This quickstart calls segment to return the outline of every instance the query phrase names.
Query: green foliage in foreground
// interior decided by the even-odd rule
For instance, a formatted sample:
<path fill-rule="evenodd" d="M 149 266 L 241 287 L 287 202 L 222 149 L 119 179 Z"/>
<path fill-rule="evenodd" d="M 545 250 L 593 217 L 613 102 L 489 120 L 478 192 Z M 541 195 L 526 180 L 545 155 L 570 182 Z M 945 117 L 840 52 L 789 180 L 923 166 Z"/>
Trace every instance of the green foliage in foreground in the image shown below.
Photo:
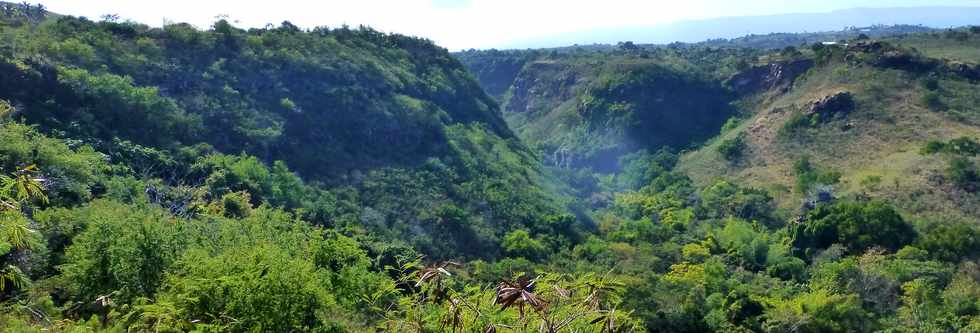
<path fill-rule="evenodd" d="M 0 324 L 20 330 L 173 331 L 450 331 L 623 332 L 783 331 L 790 327 L 810 332 L 839 332 L 931 327 L 965 331 L 978 324 L 978 229 L 958 224 L 935 223 L 919 231 L 886 204 L 845 198 L 820 203 L 797 224 L 785 225 L 767 192 L 722 181 L 703 189 L 692 188 L 689 180 L 674 174 L 668 152 L 636 158 L 650 168 L 633 168 L 645 186 L 616 196 L 611 207 L 596 211 L 596 228 L 591 231 L 576 230 L 573 216 L 558 216 L 502 235 L 500 245 L 486 244 L 504 259 L 455 263 L 421 259 L 413 248 L 376 242 L 387 235 L 358 233 L 369 221 L 317 226 L 303 216 L 344 216 L 344 193 L 324 192 L 322 200 L 333 204 L 319 214 L 304 211 L 306 194 L 295 209 L 285 210 L 290 195 L 314 189 L 248 157 L 209 155 L 186 167 L 203 180 L 197 187 L 171 186 L 126 175 L 128 168 L 109 166 L 81 174 L 76 184 L 96 198 L 75 206 L 71 198 L 52 197 L 51 202 L 16 200 L 22 208 L 31 207 L 33 225 L 21 216 L 28 246 L 10 248 L 20 279 L 5 288 Z M 63 155 L 61 159 L 44 160 L 19 179 L 47 179 L 46 172 L 85 161 L 92 148 L 72 148 L 25 128 L 26 136 L 14 139 L 14 148 L 33 136 Z M 472 244 L 465 228 L 473 219 L 462 210 L 446 204 L 435 210 L 432 220 L 451 243 Z M 44 182 L 44 192 L 58 188 L 53 182 Z M 16 129 L 22 125 L 7 123 L 3 128 Z M 424 251 L 446 251 L 436 247 Z"/>

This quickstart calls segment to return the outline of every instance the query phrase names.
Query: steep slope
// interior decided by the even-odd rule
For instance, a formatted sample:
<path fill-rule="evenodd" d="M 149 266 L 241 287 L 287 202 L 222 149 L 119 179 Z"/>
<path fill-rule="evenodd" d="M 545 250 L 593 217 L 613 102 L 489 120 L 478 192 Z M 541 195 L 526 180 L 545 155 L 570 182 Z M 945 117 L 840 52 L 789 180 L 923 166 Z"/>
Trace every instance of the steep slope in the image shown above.
<path fill-rule="evenodd" d="M 957 156 L 923 153 L 923 148 L 932 142 L 945 143 L 957 138 L 980 139 L 980 110 L 976 106 L 976 67 L 955 61 L 930 58 L 934 49 L 922 54 L 878 41 L 853 41 L 847 46 L 832 46 L 816 49 L 817 66 L 798 79 L 789 88 L 766 90 L 747 98 L 746 109 L 748 115 L 739 126 L 708 145 L 681 158 L 679 169 L 691 176 L 697 184 L 707 185 L 719 178 L 767 189 L 786 211 L 795 211 L 806 197 L 814 198 L 814 191 L 827 191 L 829 185 L 834 196 L 862 196 L 894 202 L 907 215 L 931 220 L 976 221 L 980 211 L 980 196 L 969 186 L 956 186 L 949 173 L 950 163 Z M 726 159 L 720 152 L 722 145 L 741 145 L 738 155 Z M 964 40 L 956 44 L 958 48 L 970 48 L 973 42 Z M 815 181 L 806 179 L 818 173 L 830 176 Z M 826 103 L 835 99 L 851 101 L 834 105 Z M 965 153 L 975 162 L 976 156 Z M 906 41 L 915 36 L 897 40 Z"/>
<path fill-rule="evenodd" d="M 126 126 L 110 126 L 90 135 L 104 140 L 115 135 L 145 144 L 177 140 L 185 143 L 206 142 L 225 152 L 244 151 L 270 160 L 283 159 L 307 176 L 330 176 L 352 169 L 399 163 L 420 163 L 417 159 L 445 154 L 443 126 L 480 123 L 491 132 L 505 139 L 511 136 L 492 103 L 447 53 L 420 40 L 363 30 L 320 30 L 308 34 L 288 25 L 267 31 L 246 32 L 220 21 L 211 32 L 198 32 L 188 26 L 172 25 L 159 30 L 128 23 L 99 23 L 67 18 L 53 22 L 21 45 L 13 59 L 38 49 L 46 59 L 24 59 L 21 66 L 9 61 L 4 68 L 5 98 L 36 104 L 51 99 L 62 105 L 44 107 L 26 103 L 28 120 L 54 127 L 61 125 L 46 122 L 64 119 L 84 119 L 78 111 L 86 101 L 105 97 L 86 86 L 103 82 L 140 89 L 146 87 L 159 92 L 158 114 L 150 116 L 172 118 L 174 128 L 154 133 L 124 133 Z M 121 110 L 96 110 L 107 115 Z M 316 153 L 310 153 L 310 143 L 316 143 Z M 28 96 L 35 92 L 50 94 L 46 96 Z M 59 95 L 75 94 L 72 100 Z"/>
<path fill-rule="evenodd" d="M 504 115 L 511 127 L 526 142 L 540 151 L 549 166 L 588 168 L 603 172 L 619 171 L 619 157 L 640 150 L 652 151 L 665 147 L 683 148 L 712 137 L 735 110 L 730 104 L 736 96 L 713 78 L 719 73 L 732 71 L 734 55 L 754 51 L 734 50 L 728 51 L 697 49 L 643 49 L 625 44 L 621 49 L 608 51 L 566 50 L 550 52 L 518 51 L 465 52 L 458 55 L 469 68 L 477 71 L 478 79 L 485 85 L 497 87 L 509 82 L 509 88 L 502 98 Z M 503 62 L 509 59 L 521 59 L 523 65 L 519 72 L 507 71 L 508 75 L 484 76 L 486 64 Z M 507 62 L 508 69 L 515 66 Z M 702 67 L 701 63 L 714 63 Z"/>
<path fill-rule="evenodd" d="M 555 199 L 541 188 L 537 158 L 509 131 L 496 105 L 447 51 L 421 39 L 377 32 L 368 28 L 303 31 L 287 22 L 276 28 L 241 30 L 222 20 L 205 32 L 182 23 L 156 28 L 129 22 L 93 22 L 84 18 L 60 17 L 39 21 L 23 21 L 10 16 L 2 41 L 4 53 L 0 62 L 0 97 L 17 107 L 12 117 L 37 126 L 44 133 L 90 145 L 144 177 L 159 177 L 171 185 L 212 185 L 206 197 L 219 199 L 223 193 L 263 188 L 245 181 L 263 173 L 221 168 L 243 168 L 241 163 L 203 157 L 215 154 L 253 156 L 269 165 L 278 160 L 277 170 L 294 170 L 315 189 L 338 193 L 305 195 L 290 201 L 287 208 L 302 208 L 314 223 L 346 228 L 378 240 L 401 240 L 433 256 L 498 256 L 498 240 L 511 228 L 531 225 L 561 211 Z M 450 232 L 433 211 L 453 211 L 459 224 Z M 252 190 L 253 203 L 280 203 Z M 354 211 L 335 208 L 349 201 Z M 468 244 L 436 241 L 446 237 Z M 218 182 L 215 172 L 226 172 Z"/>

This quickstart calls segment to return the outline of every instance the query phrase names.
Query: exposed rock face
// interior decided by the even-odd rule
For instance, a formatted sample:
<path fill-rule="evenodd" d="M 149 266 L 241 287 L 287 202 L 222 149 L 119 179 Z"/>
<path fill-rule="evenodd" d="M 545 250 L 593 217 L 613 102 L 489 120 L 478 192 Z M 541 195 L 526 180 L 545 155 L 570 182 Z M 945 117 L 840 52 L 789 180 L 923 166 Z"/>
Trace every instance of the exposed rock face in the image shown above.
<path fill-rule="evenodd" d="M 820 114 L 823 116 L 831 116 L 850 112 L 855 106 L 853 95 L 849 92 L 843 91 L 809 102 L 804 112 L 807 115 Z"/>
<path fill-rule="evenodd" d="M 778 62 L 763 66 L 754 67 L 733 76 L 728 80 L 728 84 L 734 91 L 740 95 L 746 95 L 769 90 L 790 84 L 798 77 L 814 66 L 814 61 L 807 59 L 784 62 Z"/>

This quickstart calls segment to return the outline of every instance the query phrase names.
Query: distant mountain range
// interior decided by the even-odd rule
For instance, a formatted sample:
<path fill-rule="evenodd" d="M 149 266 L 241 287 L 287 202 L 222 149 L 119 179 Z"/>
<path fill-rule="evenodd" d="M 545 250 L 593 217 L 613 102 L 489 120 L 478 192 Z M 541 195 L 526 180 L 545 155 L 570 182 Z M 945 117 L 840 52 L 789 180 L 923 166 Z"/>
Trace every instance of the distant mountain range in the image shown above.
<path fill-rule="evenodd" d="M 890 8 L 856 8 L 823 13 L 809 13 L 719 18 L 640 27 L 600 29 L 568 33 L 516 42 L 504 47 L 517 49 L 557 47 L 579 44 L 614 44 L 621 41 L 631 41 L 639 43 L 665 44 L 679 41 L 689 43 L 721 38 L 734 38 L 755 34 L 838 31 L 850 27 L 860 27 L 876 25 L 920 25 L 936 28 L 946 28 L 980 24 L 980 6 L 976 7 L 912 7 Z"/>

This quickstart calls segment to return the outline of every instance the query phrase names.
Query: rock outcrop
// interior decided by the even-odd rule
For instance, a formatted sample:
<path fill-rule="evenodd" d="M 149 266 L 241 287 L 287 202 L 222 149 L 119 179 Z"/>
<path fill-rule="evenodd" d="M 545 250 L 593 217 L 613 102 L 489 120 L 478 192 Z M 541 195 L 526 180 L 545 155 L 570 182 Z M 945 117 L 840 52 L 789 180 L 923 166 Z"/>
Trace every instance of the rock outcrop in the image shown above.
<path fill-rule="evenodd" d="M 787 87 L 798 77 L 814 66 L 814 61 L 807 59 L 791 61 L 778 62 L 763 66 L 757 66 L 732 76 L 728 81 L 728 86 L 738 94 L 742 96 L 774 89 L 778 87 Z"/>
<path fill-rule="evenodd" d="M 810 102 L 804 110 L 804 114 L 808 115 L 819 114 L 822 116 L 833 116 L 839 114 L 844 114 L 850 112 L 855 106 L 855 102 L 852 94 L 846 91 L 842 91 L 818 99 Z"/>

